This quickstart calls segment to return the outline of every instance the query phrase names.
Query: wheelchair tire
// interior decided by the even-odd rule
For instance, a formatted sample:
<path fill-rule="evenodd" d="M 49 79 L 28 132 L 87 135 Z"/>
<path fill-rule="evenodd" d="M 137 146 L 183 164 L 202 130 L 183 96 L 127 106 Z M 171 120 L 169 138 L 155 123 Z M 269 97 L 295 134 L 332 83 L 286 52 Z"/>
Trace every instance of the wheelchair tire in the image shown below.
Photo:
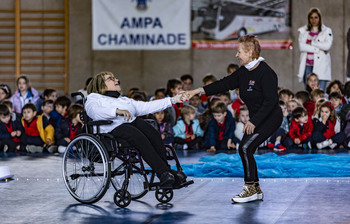
<path fill-rule="evenodd" d="M 114 195 L 114 201 L 116 205 L 122 208 L 124 208 L 128 206 L 131 202 L 131 196 L 129 192 L 122 189 L 121 190 L 117 190 L 115 194 Z"/>
<path fill-rule="evenodd" d="M 173 197 L 173 190 L 171 189 L 157 189 L 155 193 L 155 196 L 158 201 L 162 203 L 166 203 L 171 201 Z"/>
<path fill-rule="evenodd" d="M 91 134 L 80 134 L 73 139 L 66 148 L 63 156 L 62 167 L 63 180 L 69 193 L 78 201 L 82 203 L 92 204 L 100 200 L 105 194 L 110 184 L 110 166 L 109 157 L 101 141 Z"/>
<path fill-rule="evenodd" d="M 135 200 L 143 197 L 148 191 L 148 184 L 147 175 L 142 171 L 140 167 L 135 164 L 132 165 L 133 169 L 132 174 L 130 177 L 127 190 L 130 194 L 131 195 L 131 199 Z M 123 165 L 121 160 L 117 158 L 115 158 L 111 163 L 111 172 L 113 172 L 117 174 L 113 176 L 112 175 L 111 180 L 112 184 L 116 191 L 122 189 L 122 186 L 125 179 L 125 166 L 127 165 Z"/>

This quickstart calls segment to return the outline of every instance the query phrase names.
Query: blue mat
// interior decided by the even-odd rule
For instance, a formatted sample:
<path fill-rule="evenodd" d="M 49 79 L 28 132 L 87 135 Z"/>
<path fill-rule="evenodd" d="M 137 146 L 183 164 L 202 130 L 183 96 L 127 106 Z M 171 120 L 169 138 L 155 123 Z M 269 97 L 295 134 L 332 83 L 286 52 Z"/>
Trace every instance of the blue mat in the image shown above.
<path fill-rule="evenodd" d="M 287 178 L 310 177 L 350 177 L 350 155 L 346 154 L 327 155 L 323 154 L 289 154 L 281 156 L 274 153 L 267 153 L 260 155 L 254 155 L 257 163 L 259 177 L 264 178 Z M 182 164 L 185 173 L 190 176 L 199 177 L 243 177 L 243 168 L 239 154 L 229 154 L 221 153 L 213 156 L 207 156 L 200 159 L 201 163 L 191 164 Z"/>

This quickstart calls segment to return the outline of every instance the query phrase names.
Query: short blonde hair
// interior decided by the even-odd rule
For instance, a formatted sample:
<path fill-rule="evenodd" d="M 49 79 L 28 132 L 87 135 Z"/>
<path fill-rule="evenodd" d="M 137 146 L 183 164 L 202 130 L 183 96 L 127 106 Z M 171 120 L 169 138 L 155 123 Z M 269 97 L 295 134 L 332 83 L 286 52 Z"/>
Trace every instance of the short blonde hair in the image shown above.
<path fill-rule="evenodd" d="M 193 106 L 189 105 L 185 105 L 181 108 L 180 113 L 181 111 L 181 116 L 193 113 L 196 113 L 196 110 Z"/>
<path fill-rule="evenodd" d="M 90 82 L 87 88 L 87 92 L 88 94 L 92 93 L 96 93 L 103 94 L 105 93 L 106 85 L 104 79 L 105 81 L 105 76 L 109 75 L 114 77 L 113 73 L 106 71 L 102 72 L 101 72 L 94 76 L 92 80 Z"/>
<path fill-rule="evenodd" d="M 254 59 L 258 59 L 260 57 L 261 47 L 259 41 L 257 37 L 253 35 L 246 35 L 239 38 L 238 41 L 239 44 L 243 44 L 245 52 L 246 51 L 253 50 L 252 54 L 252 58 Z"/>

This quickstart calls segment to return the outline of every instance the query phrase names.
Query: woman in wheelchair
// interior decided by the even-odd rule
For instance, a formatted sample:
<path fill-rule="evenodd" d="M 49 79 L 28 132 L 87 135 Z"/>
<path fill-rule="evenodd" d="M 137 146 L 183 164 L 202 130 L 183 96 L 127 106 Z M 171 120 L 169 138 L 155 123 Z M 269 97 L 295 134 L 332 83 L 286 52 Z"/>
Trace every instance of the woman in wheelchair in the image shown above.
<path fill-rule="evenodd" d="M 144 160 L 156 173 L 160 180 L 160 188 L 166 189 L 171 188 L 186 181 L 186 175 L 180 171 L 171 170 L 166 158 L 166 151 L 165 146 L 157 130 L 141 118 L 137 117 L 159 111 L 172 106 L 172 104 L 182 102 L 182 95 L 178 95 L 148 102 L 136 101 L 120 95 L 121 89 L 119 80 L 115 78 L 111 72 L 101 72 L 94 77 L 89 84 L 87 89 L 88 95 L 85 105 L 85 109 L 89 117 L 94 120 L 110 120 L 114 122 L 109 125 L 103 125 L 99 128 L 101 133 L 110 133 L 117 139 L 122 139 L 132 146 L 137 148 L 140 152 Z"/>

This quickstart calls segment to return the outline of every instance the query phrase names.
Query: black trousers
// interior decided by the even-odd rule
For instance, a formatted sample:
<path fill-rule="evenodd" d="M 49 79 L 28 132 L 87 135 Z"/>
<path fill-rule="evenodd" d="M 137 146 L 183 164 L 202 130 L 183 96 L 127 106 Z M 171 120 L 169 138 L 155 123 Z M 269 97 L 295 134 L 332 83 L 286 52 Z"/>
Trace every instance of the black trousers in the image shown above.
<path fill-rule="evenodd" d="M 239 153 L 242 161 L 244 172 L 244 181 L 247 183 L 259 182 L 256 162 L 253 156 L 255 152 L 259 145 L 269 138 L 280 126 L 282 122 L 283 117 L 282 112 L 279 106 L 277 107 L 271 113 L 263 122 L 263 123 L 256 127 L 254 133 L 250 135 L 244 134 L 244 135 L 239 146 Z"/>
<path fill-rule="evenodd" d="M 148 123 L 141 118 L 136 118 L 133 122 L 129 123 L 125 123 L 117 127 L 111 131 L 111 134 L 117 138 L 127 141 L 130 145 L 135 147 L 139 150 L 142 157 L 145 162 L 156 172 L 157 176 L 159 176 L 166 171 L 170 171 L 170 167 L 167 162 L 166 157 L 166 151 L 165 146 L 158 131 Z"/>

